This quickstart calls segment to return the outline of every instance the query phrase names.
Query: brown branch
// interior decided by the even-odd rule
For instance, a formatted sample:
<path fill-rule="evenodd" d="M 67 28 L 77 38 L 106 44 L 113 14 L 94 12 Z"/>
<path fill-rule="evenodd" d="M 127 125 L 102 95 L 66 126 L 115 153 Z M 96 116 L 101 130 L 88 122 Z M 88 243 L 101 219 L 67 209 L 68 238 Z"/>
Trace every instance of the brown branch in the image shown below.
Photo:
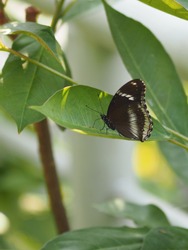
<path fill-rule="evenodd" d="M 4 11 L 5 4 L 4 4 L 2 0 L 0 0 L 0 25 L 2 25 L 6 23 L 8 23 L 9 20 L 5 12 Z"/>
<path fill-rule="evenodd" d="M 50 203 L 51 207 L 55 220 L 58 233 L 62 233 L 68 231 L 69 227 L 67 218 L 65 208 L 63 204 L 57 175 L 55 164 L 52 151 L 51 142 L 48 124 L 46 119 L 42 121 L 35 124 L 35 127 L 38 138 L 39 144 L 40 155 L 43 167 L 44 175 L 47 187 Z"/>
<path fill-rule="evenodd" d="M 30 7 L 26 8 L 25 13 L 26 11 L 26 20 L 29 22 L 36 22 L 37 18 L 40 13 L 40 11 L 34 7 L 32 6 L 28 6 Z"/>

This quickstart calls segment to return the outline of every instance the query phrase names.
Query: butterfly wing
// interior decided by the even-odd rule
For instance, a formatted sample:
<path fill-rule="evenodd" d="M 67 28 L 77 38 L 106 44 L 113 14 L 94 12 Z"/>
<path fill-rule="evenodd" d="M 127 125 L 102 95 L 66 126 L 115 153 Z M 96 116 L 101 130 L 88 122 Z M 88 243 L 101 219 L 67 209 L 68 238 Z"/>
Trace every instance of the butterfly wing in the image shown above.
<path fill-rule="evenodd" d="M 120 88 L 116 93 L 112 99 L 109 106 L 106 116 L 108 120 L 119 133 L 124 136 L 128 138 L 142 141 L 142 142 L 146 140 L 150 135 L 153 127 L 153 123 L 146 106 L 145 97 L 145 90 L 146 88 L 144 82 L 138 79 L 136 79 L 127 83 Z"/>

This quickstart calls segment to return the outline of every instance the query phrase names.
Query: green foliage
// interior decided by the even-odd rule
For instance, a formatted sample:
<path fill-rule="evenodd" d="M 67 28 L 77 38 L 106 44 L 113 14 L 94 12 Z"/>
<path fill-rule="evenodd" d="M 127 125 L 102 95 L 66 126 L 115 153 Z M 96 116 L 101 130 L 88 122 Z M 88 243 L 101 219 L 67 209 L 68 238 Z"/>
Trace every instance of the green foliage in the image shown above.
<path fill-rule="evenodd" d="M 126 250 L 160 250 L 158 249 L 167 250 L 186 250 L 188 247 L 188 230 L 174 227 L 162 227 L 153 229 L 143 228 L 131 228 L 124 227 L 120 228 L 93 228 L 75 231 L 65 234 L 56 238 L 45 245 L 41 250 L 66 250 L 70 249 L 79 250 L 94 250 L 98 249 L 115 250 L 119 249 Z"/>
<path fill-rule="evenodd" d="M 72 83 L 70 78 L 66 78 L 66 73 L 71 71 L 63 66 L 67 65 L 65 60 L 62 66 L 63 57 L 58 44 L 52 34 L 50 28 L 38 24 L 26 23 L 27 24 L 6 25 L 2 31 L 7 34 L 22 34 L 30 36 L 26 38 L 22 36 L 17 38 L 13 44 L 13 50 L 18 51 L 23 55 L 27 54 L 35 62 L 29 61 L 23 61 L 14 54 L 10 55 L 4 67 L 1 81 L 3 82 L 0 94 L 0 102 L 4 109 L 7 110 L 17 123 L 18 131 L 21 131 L 25 126 L 34 122 L 42 120 L 45 116 L 28 108 L 31 106 L 45 105 L 34 109 L 39 111 L 52 119 L 60 125 L 88 134 L 109 137 L 121 137 L 115 132 L 111 131 L 108 133 L 102 129 L 101 122 L 97 123 L 101 126 L 91 126 L 104 110 L 99 109 L 100 103 L 105 111 L 107 106 L 101 98 L 101 103 L 97 100 L 98 94 L 93 88 L 88 89 L 90 98 L 88 102 L 84 102 L 86 98 L 84 100 L 85 89 L 82 94 L 80 88 L 67 91 L 69 98 L 77 90 L 80 98 L 75 98 L 75 105 L 71 104 L 72 100 L 71 98 L 64 99 L 64 101 L 58 102 L 60 93 L 53 95 L 57 90 L 61 89 L 68 84 L 62 77 Z M 169 57 L 162 46 L 150 31 L 141 24 L 123 15 L 112 8 L 104 1 L 105 8 L 114 40 L 122 58 L 126 66 L 133 78 L 140 78 L 146 81 L 148 91 L 147 94 L 147 101 L 158 119 L 154 124 L 154 131 L 152 139 L 157 140 L 170 140 L 185 147 L 185 140 L 184 135 L 186 135 L 188 126 L 188 121 L 182 117 L 188 117 L 187 100 L 181 82 Z M 71 114 L 67 115 L 64 108 L 65 114 L 61 115 L 63 106 L 71 106 Z M 90 108 L 99 112 L 96 119 L 96 112 L 88 112 Z M 38 67 L 45 64 L 48 67 Z M 7 102 L 7 98 L 12 100 L 12 102 Z M 15 86 L 15 79 L 19 84 Z M 52 109 L 58 111 L 53 114 Z M 37 42 L 31 39 L 32 36 Z M 110 102 L 110 98 L 108 98 L 108 103 Z M 178 120 L 182 120 L 181 124 Z"/>

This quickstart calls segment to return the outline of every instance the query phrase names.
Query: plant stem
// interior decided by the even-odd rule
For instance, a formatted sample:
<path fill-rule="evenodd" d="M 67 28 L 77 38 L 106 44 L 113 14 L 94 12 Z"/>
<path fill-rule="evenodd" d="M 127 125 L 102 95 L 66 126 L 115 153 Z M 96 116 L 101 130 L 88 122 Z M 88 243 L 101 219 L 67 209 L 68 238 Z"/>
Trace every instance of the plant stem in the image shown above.
<path fill-rule="evenodd" d="M 8 22 L 9 20 L 4 10 L 6 3 L 6 1 L 4 4 L 2 0 L 0 0 L 0 25 L 2 25 Z"/>
<path fill-rule="evenodd" d="M 174 144 L 187 150 L 188 152 L 188 146 L 185 145 L 181 143 L 176 140 L 171 139 L 169 140 L 168 141 Z"/>
<path fill-rule="evenodd" d="M 170 129 L 170 128 L 163 125 L 164 128 L 169 132 L 182 139 L 188 142 L 188 137 L 181 134 L 174 130 Z"/>
<path fill-rule="evenodd" d="M 38 137 L 40 154 L 41 159 L 43 167 L 44 174 L 45 180 L 47 187 L 51 208 L 55 219 L 57 230 L 59 234 L 65 232 L 69 230 L 69 227 L 67 218 L 65 208 L 62 202 L 62 200 L 59 183 L 54 160 L 53 155 L 49 130 L 48 124 L 46 119 L 42 121 L 35 124 L 35 129 Z"/>
<path fill-rule="evenodd" d="M 60 0 L 59 3 L 60 4 L 57 4 L 55 13 L 52 20 L 51 25 L 51 29 L 52 27 L 53 31 L 55 31 L 57 23 L 62 12 L 63 5 L 65 1 L 64 0 Z"/>

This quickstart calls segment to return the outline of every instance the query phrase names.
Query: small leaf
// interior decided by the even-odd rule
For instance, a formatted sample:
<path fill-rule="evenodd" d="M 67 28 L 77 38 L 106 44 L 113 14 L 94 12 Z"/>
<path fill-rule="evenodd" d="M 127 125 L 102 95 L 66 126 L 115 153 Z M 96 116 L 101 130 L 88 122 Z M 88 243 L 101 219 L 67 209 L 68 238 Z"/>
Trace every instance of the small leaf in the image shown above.
<path fill-rule="evenodd" d="M 155 8 L 172 15 L 183 19 L 188 20 L 188 10 L 187 12 L 188 6 L 188 2 L 183 0 L 148 0 L 138 0 L 150 6 Z"/>
<path fill-rule="evenodd" d="M 105 113 L 111 100 L 112 96 L 100 90 L 86 86 L 78 85 L 80 86 L 65 87 L 63 91 L 59 91 L 54 95 L 46 102 L 42 106 L 34 107 L 33 108 L 51 119 L 61 126 L 71 129 L 84 134 L 114 138 L 125 139 L 124 137 L 118 134 L 118 132 L 112 130 L 107 128 L 104 124 L 103 120 L 101 119 L 100 115 Z M 150 139 L 161 140 L 168 138 L 168 136 L 165 131 L 158 122 L 154 123 L 155 133 L 151 135 Z"/>
<path fill-rule="evenodd" d="M 132 220 L 139 226 L 146 226 L 152 228 L 152 227 L 163 226 L 168 226 L 170 225 L 165 215 L 162 210 L 160 210 L 157 206 L 153 205 L 139 205 L 123 201 L 122 199 L 115 199 L 115 200 L 102 204 L 97 205 L 96 207 L 101 211 L 113 216 Z"/>

